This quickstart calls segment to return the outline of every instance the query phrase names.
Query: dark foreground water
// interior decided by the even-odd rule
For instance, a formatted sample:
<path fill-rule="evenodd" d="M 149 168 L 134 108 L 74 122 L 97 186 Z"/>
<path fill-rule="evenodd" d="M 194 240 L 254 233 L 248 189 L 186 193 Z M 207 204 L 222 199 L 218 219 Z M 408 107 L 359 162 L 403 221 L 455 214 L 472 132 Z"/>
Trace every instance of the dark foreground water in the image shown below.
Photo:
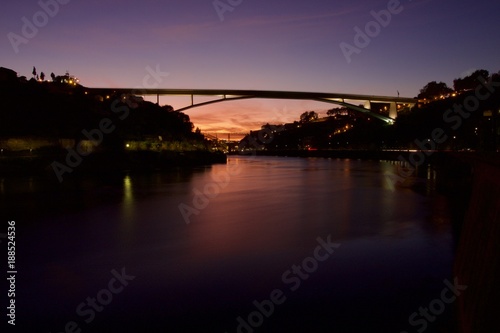
<path fill-rule="evenodd" d="M 420 191 L 400 187 L 392 188 L 386 174 L 397 169 L 393 163 L 350 160 L 256 157 L 230 157 L 227 164 L 186 171 L 167 172 L 147 175 L 128 175 L 69 179 L 62 184 L 35 178 L 5 178 L 0 181 L 2 217 L 16 220 L 17 232 L 16 332 L 395 332 L 441 332 L 452 332 L 447 328 L 454 311 L 453 304 L 448 304 L 429 320 L 419 313 L 410 324 L 408 317 L 441 297 L 445 279 L 452 281 L 453 242 L 447 200 L 434 192 L 432 179 L 421 181 Z M 0 231 L 7 232 L 6 219 Z"/>

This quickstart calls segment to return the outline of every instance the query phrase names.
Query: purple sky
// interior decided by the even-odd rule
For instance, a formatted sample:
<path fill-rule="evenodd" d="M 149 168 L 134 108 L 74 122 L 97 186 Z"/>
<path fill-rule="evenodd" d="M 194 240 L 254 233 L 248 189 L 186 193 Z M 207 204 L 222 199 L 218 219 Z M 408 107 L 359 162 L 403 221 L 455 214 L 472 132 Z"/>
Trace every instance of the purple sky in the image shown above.
<path fill-rule="evenodd" d="M 148 66 L 169 73 L 157 86 L 163 88 L 217 88 L 308 91 L 387 95 L 416 96 L 419 89 L 432 80 L 443 81 L 451 85 L 453 80 L 475 69 L 500 70 L 500 31 L 497 27 L 500 2 L 489 0 L 401 0 L 401 12 L 392 15 L 390 23 L 376 31 L 368 44 L 352 54 L 349 64 L 341 49 L 340 43 L 354 44 L 355 26 L 364 30 L 367 23 L 374 20 L 370 13 L 387 9 L 389 0 L 232 0 L 233 4 L 241 3 L 224 13 L 222 22 L 211 0 L 130 1 L 104 0 L 60 0 L 58 12 L 45 22 L 38 1 L 5 0 L 0 15 L 0 66 L 12 69 L 30 78 L 32 66 L 36 66 L 39 72 L 62 74 L 67 70 L 80 78 L 82 84 L 91 87 L 142 87 Z M 187 111 L 196 126 L 208 131 L 220 130 L 238 132 L 259 128 L 265 122 L 295 121 L 304 110 L 315 110 L 322 114 L 333 105 L 301 101 L 285 101 L 253 100 L 217 104 Z M 35 15 L 39 21 L 38 32 L 29 36 L 23 35 L 23 16 L 32 22 Z M 188 99 L 162 97 L 161 103 L 181 107 Z M 10 32 L 26 39 L 14 47 L 9 38 Z M 40 0 L 49 4 L 57 0 Z"/>

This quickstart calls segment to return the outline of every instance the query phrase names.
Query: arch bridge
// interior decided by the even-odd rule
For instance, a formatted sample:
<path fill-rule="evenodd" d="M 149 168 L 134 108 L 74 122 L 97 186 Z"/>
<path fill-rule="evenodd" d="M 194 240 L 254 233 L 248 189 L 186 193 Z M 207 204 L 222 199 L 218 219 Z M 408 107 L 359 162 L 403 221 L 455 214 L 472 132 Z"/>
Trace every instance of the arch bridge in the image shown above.
<path fill-rule="evenodd" d="M 160 96 L 190 96 L 191 100 L 191 104 L 185 107 L 180 108 L 175 111 L 184 111 L 193 108 L 221 102 L 260 98 L 267 99 L 310 100 L 334 104 L 346 107 L 355 111 L 367 114 L 373 117 L 381 120 L 391 125 L 397 117 L 398 105 L 406 105 L 411 108 L 419 101 L 415 98 L 383 96 L 354 94 L 336 93 L 298 92 L 286 91 L 246 90 L 204 89 L 129 89 L 122 88 L 118 89 L 108 88 L 92 88 L 90 90 L 99 94 L 107 95 L 114 94 L 129 94 L 145 96 L 150 95 L 156 95 L 158 105 Z M 389 112 L 389 117 L 373 112 L 371 109 L 371 103 L 386 103 L 390 105 Z M 215 97 L 212 101 L 195 102 L 195 96 L 205 96 Z M 354 101 L 363 101 L 363 106 L 358 105 L 351 103 Z"/>

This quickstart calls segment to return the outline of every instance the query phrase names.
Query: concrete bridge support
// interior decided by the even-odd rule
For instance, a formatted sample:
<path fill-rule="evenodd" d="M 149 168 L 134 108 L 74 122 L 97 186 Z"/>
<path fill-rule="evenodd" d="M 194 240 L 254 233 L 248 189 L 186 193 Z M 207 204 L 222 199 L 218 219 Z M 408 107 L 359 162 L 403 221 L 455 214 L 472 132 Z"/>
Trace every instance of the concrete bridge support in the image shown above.
<path fill-rule="evenodd" d="M 390 104 L 389 117 L 393 119 L 396 119 L 397 117 L 397 106 L 396 102 L 391 102 Z"/>

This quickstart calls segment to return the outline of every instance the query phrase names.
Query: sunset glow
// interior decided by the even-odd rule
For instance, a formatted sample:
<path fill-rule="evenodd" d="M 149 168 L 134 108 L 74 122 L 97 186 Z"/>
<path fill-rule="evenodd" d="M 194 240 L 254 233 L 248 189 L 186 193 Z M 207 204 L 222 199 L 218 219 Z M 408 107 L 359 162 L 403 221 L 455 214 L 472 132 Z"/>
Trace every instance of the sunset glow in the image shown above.
<path fill-rule="evenodd" d="M 374 37 L 347 58 L 340 46 L 345 43 L 356 47 L 356 27 L 362 30 L 375 19 L 373 14 L 387 9 L 392 1 L 355 1 L 246 1 L 224 13 L 222 22 L 211 1 L 171 1 L 167 2 L 105 1 L 90 1 L 83 2 L 71 1 L 50 10 L 54 13 L 22 42 L 13 38 L 14 34 L 23 38 L 24 17 L 31 22 L 38 12 L 43 10 L 36 1 L 10 3 L 1 15 L 2 38 L 0 52 L 1 65 L 29 78 L 32 65 L 47 73 L 63 74 L 66 70 L 80 78 L 80 84 L 90 87 L 142 87 L 148 66 L 170 74 L 156 85 L 161 88 L 248 89 L 354 93 L 414 97 L 428 80 L 437 79 L 451 84 L 454 78 L 478 68 L 496 70 L 498 66 L 500 32 L 494 26 L 500 4 L 490 1 L 400 1 L 397 14 L 392 15 L 386 27 L 382 26 Z M 323 114 L 331 106 L 310 102 L 252 100 L 211 105 L 187 111 L 196 126 L 209 131 L 239 132 L 257 128 L 270 121 L 281 123 L 296 120 L 302 111 L 313 110 Z M 161 104 L 182 105 L 178 99 L 162 97 Z M 461 24 L 480 17 L 481 24 Z"/>

